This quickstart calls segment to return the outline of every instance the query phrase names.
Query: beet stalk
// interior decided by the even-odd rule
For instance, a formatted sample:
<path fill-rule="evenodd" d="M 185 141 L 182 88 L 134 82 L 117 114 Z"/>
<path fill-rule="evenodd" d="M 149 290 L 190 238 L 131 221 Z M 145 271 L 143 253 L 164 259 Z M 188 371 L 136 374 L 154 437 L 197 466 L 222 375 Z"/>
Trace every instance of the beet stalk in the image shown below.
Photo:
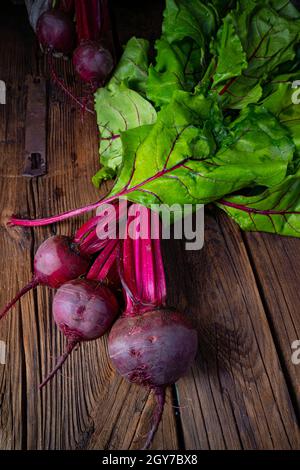
<path fill-rule="evenodd" d="M 87 279 L 97 280 L 104 282 L 111 287 L 115 287 L 119 286 L 119 280 L 117 262 L 117 258 L 119 251 L 119 240 L 115 239 L 110 239 L 106 245 L 97 257 L 94 262 L 87 274 Z"/>
<path fill-rule="evenodd" d="M 77 231 L 74 238 L 79 244 L 81 253 L 88 255 L 92 255 L 102 249 L 106 244 L 109 239 L 118 238 L 119 233 L 122 229 L 125 220 L 126 221 L 128 204 L 126 200 L 121 200 L 113 202 L 110 207 L 103 206 L 101 213 L 90 219 Z"/>
<path fill-rule="evenodd" d="M 58 8 L 66 13 L 70 15 L 73 15 L 75 10 L 75 0 L 59 0 Z"/>

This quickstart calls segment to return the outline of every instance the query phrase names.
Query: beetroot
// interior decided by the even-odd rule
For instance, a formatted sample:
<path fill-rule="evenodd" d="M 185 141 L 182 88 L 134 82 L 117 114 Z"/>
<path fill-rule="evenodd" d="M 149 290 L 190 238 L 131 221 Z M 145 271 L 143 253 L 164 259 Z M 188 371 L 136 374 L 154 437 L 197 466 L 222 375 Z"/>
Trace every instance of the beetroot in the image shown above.
<path fill-rule="evenodd" d="M 53 304 L 53 316 L 55 321 L 65 336 L 71 340 L 76 342 L 96 339 L 103 335 L 111 325 L 118 311 L 118 305 L 114 295 L 109 288 L 96 281 L 90 280 L 78 279 L 69 282 L 60 287 L 54 297 Z"/>
<path fill-rule="evenodd" d="M 76 72 L 83 82 L 90 84 L 93 92 L 107 80 L 112 70 L 114 63 L 113 58 L 110 51 L 102 45 L 107 43 L 106 36 L 108 35 L 109 19 L 108 6 L 106 1 L 94 0 L 75 0 L 76 24 L 78 42 L 78 46 L 74 52 L 73 57 L 73 63 Z"/>
<path fill-rule="evenodd" d="M 153 239 L 149 238 L 151 233 L 159 236 L 159 223 L 158 216 L 151 216 L 151 211 L 139 205 L 140 216 L 139 221 L 128 219 L 127 228 L 127 238 L 124 239 L 119 271 L 126 298 L 126 309 L 123 315 L 114 325 L 109 336 L 108 346 L 110 359 L 119 373 L 129 381 L 136 384 L 149 387 L 155 394 L 157 405 L 154 413 L 152 426 L 143 448 L 149 447 L 161 419 L 164 407 L 166 386 L 174 383 L 187 371 L 196 355 L 197 349 L 197 333 L 185 316 L 178 312 L 165 307 L 166 295 L 166 284 L 159 238 Z M 135 231 L 136 237 L 130 238 L 128 232 L 129 225 Z M 143 227 L 143 238 L 139 236 Z"/>
<path fill-rule="evenodd" d="M 159 310 L 148 311 L 136 316 L 122 316 L 114 325 L 109 336 L 108 348 L 110 358 L 117 371 L 130 382 L 139 385 L 148 387 L 155 393 L 157 404 L 153 418 L 153 423 L 143 448 L 146 449 L 150 446 L 162 416 L 165 399 L 165 387 L 176 382 L 180 377 L 184 375 L 192 363 L 196 355 L 198 342 L 197 333 L 185 316 L 178 312 L 164 308 Z"/>
<path fill-rule="evenodd" d="M 53 288 L 59 288 L 63 283 L 76 278 L 83 274 L 85 274 L 89 266 L 89 258 L 84 256 L 79 252 L 78 245 L 74 243 L 70 237 L 66 236 L 54 236 L 47 239 L 38 249 L 34 258 L 34 268 L 35 276 L 38 280 L 39 284 L 46 285 Z"/>
<path fill-rule="evenodd" d="M 194 359 L 197 351 L 197 333 L 185 316 L 178 312 L 163 308 L 159 310 L 150 311 L 137 316 L 122 316 L 114 325 L 109 336 L 109 355 L 114 365 L 120 374 L 128 380 L 137 384 L 153 387 L 175 383 L 186 371 Z"/>
<path fill-rule="evenodd" d="M 91 84 L 94 90 L 105 82 L 112 70 L 114 65 L 112 56 L 109 51 L 101 46 L 97 42 L 91 41 L 85 41 L 78 46 L 74 52 L 73 57 L 73 62 L 75 70 L 81 79 L 83 81 Z"/>
<path fill-rule="evenodd" d="M 75 44 L 75 27 L 73 22 L 67 14 L 60 10 L 54 9 L 45 12 L 38 18 L 36 31 L 39 42 L 42 45 L 46 52 L 60 52 L 67 55 L 72 52 Z"/>
<path fill-rule="evenodd" d="M 67 347 L 65 352 L 58 360 L 54 369 L 46 378 L 40 386 L 41 389 L 56 373 L 60 369 L 70 353 L 79 342 L 97 339 L 102 336 L 108 329 L 111 325 L 117 314 L 119 309 L 117 301 L 111 290 L 97 281 L 78 279 L 69 282 L 60 287 L 54 297 L 53 304 L 53 316 L 55 321 L 60 329 L 67 338 Z"/>
<path fill-rule="evenodd" d="M 81 255 L 77 244 L 73 242 L 71 238 L 66 236 L 52 236 L 40 245 L 34 257 L 34 275 L 31 281 L 17 294 L 13 300 L 8 303 L 0 313 L 0 318 L 2 318 L 17 301 L 28 291 L 40 284 L 55 288 L 59 287 L 66 282 L 86 273 L 89 267 L 90 262 L 88 257 Z"/>

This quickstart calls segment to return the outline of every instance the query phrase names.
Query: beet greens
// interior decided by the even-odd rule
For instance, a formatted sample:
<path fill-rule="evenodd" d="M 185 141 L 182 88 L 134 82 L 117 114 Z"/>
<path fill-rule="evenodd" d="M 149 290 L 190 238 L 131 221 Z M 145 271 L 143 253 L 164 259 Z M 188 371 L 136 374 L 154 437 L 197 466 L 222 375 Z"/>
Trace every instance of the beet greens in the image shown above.
<path fill-rule="evenodd" d="M 299 170 L 300 166 L 300 110 L 294 85 L 300 78 L 299 72 L 300 12 L 289 2 L 258 1 L 248 4 L 246 0 L 225 2 L 227 7 L 217 2 L 195 2 L 167 0 L 162 27 L 162 36 L 156 43 L 156 56 L 152 64 L 148 65 L 148 46 L 145 41 L 132 38 L 128 43 L 119 64 L 106 87 L 97 91 L 95 105 L 100 134 L 100 161 L 104 166 L 93 178 L 94 184 L 117 174 L 114 186 L 105 201 L 111 201 L 123 197 L 149 207 L 153 204 L 206 204 L 214 202 L 223 209 L 245 230 L 256 230 L 298 237 L 300 232 Z M 14 218 L 12 222 L 19 225 L 41 225 L 64 219 L 100 206 L 104 201 L 100 201 L 61 215 L 31 222 Z"/>

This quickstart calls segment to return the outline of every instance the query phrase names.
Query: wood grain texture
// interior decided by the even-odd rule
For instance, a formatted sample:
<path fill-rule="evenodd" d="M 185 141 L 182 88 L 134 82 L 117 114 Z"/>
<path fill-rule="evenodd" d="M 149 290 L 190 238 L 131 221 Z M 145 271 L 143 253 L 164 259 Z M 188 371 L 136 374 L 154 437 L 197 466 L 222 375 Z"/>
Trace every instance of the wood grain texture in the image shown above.
<path fill-rule="evenodd" d="M 270 327 L 273 333 L 282 364 L 286 374 L 286 378 L 290 386 L 299 418 L 300 416 L 300 371 L 299 366 L 292 363 L 292 343 L 300 338 L 300 292 L 299 288 L 300 278 L 300 240 L 291 238 L 284 238 L 273 235 L 248 233 L 244 234 L 244 238 L 260 292 L 268 317 Z"/>

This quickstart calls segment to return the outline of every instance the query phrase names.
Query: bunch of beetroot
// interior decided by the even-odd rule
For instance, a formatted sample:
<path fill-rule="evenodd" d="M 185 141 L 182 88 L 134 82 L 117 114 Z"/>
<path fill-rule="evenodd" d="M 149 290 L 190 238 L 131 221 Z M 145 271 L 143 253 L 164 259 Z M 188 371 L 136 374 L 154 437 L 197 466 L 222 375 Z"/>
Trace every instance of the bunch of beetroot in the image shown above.
<path fill-rule="evenodd" d="M 39 42 L 49 61 L 52 79 L 72 98 L 83 107 L 82 103 L 77 99 L 63 82 L 58 78 L 53 65 L 52 55 L 68 57 L 72 55 L 74 68 L 80 78 L 89 88 L 89 92 L 93 93 L 106 82 L 112 71 L 114 64 L 112 39 L 108 6 L 107 0 L 64 0 L 56 1 L 54 8 L 51 1 L 42 3 L 37 0 L 32 2 L 27 6 L 30 19 L 36 33 Z"/>
<path fill-rule="evenodd" d="M 160 244 L 160 223 L 158 215 L 141 205 L 132 205 L 128 207 L 127 201 L 113 201 L 111 212 L 105 205 L 100 213 L 87 221 L 75 234 L 72 238 L 65 236 L 54 236 L 46 240 L 37 250 L 34 260 L 34 274 L 32 279 L 8 305 L 0 313 L 1 319 L 21 296 L 39 284 L 57 289 L 54 297 L 52 310 L 54 321 L 65 336 L 67 341 L 65 353 L 58 359 L 54 368 L 41 384 L 42 388 L 62 366 L 68 356 L 80 342 L 98 339 L 110 330 L 108 341 L 109 356 L 117 371 L 130 382 L 150 388 L 154 392 L 157 402 L 152 424 L 143 448 L 149 448 L 163 412 L 166 386 L 174 383 L 185 373 L 195 356 L 197 348 L 197 333 L 185 316 L 166 306 L 166 284 Z M 31 221 L 12 219 L 18 225 L 40 225 L 38 221 Z"/>

